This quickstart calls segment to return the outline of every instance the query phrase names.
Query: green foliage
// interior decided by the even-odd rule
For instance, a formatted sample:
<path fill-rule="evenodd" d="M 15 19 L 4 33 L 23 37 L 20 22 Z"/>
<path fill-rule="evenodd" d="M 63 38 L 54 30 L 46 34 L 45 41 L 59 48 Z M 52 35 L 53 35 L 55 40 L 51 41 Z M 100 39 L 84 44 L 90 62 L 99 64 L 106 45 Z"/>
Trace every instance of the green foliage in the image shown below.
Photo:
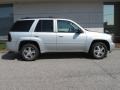
<path fill-rule="evenodd" d="M 0 42 L 0 50 L 4 50 L 6 48 L 6 44 L 4 42 Z"/>

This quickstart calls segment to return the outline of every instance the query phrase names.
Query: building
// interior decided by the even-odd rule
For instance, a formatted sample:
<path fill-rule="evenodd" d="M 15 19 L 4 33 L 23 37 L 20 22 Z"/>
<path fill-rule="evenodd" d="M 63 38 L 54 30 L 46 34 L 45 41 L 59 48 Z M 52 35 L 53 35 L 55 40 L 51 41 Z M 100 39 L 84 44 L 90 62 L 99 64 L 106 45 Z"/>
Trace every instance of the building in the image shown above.
<path fill-rule="evenodd" d="M 75 21 L 85 28 L 87 28 L 87 29 L 99 32 L 105 32 L 114 34 L 117 39 L 119 39 L 120 35 L 120 29 L 119 31 L 120 23 L 120 0 L 0 0 L 0 35 L 6 35 L 8 31 L 13 23 L 15 21 L 18 19 L 28 17 L 53 17 L 66 18 L 71 19 Z M 109 27 L 114 26 L 112 33 L 111 30 L 107 30 L 103 27 Z M 106 24 L 103 23 L 105 22 Z"/>

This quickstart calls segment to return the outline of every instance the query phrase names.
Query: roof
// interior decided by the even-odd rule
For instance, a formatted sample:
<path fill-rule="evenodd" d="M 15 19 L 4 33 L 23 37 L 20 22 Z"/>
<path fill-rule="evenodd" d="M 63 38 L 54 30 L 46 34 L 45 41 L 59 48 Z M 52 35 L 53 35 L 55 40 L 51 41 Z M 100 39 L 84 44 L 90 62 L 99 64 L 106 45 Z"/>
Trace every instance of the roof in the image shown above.
<path fill-rule="evenodd" d="M 36 19 L 47 20 L 59 19 L 64 20 L 71 20 L 67 18 L 65 18 L 53 17 L 24 17 L 26 18 L 22 18 L 18 20 L 36 20 L 34 19 L 38 20 Z"/>
<path fill-rule="evenodd" d="M 50 18 L 48 19 L 53 18 L 51 19 L 56 18 L 58 17 L 56 17 L 48 16 L 50 17 L 25 17 L 20 19 L 35 19 L 46 18 Z"/>

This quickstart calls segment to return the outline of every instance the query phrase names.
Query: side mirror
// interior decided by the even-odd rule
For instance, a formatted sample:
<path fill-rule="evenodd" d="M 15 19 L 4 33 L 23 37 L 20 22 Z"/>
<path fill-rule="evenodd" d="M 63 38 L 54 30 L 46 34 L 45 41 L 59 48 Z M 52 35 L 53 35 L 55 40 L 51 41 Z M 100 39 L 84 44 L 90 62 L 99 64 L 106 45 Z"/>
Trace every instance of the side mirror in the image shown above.
<path fill-rule="evenodd" d="M 78 29 L 77 30 L 76 28 L 75 33 L 82 33 L 82 31 Z"/>

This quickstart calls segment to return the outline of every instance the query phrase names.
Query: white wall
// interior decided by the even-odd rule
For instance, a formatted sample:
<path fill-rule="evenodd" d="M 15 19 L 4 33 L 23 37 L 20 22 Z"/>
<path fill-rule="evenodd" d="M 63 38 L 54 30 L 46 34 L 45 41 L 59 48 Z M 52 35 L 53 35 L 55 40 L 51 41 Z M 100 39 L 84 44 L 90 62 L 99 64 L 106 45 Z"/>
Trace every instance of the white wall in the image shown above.
<path fill-rule="evenodd" d="M 20 18 L 29 17 L 48 17 L 50 16 L 62 18 L 66 18 L 71 19 L 77 22 L 81 25 L 86 28 L 92 29 L 94 31 L 102 32 L 103 30 L 103 3 L 101 2 L 90 2 L 86 3 L 82 2 L 72 3 L 68 2 L 70 3 L 28 3 L 22 4 L 24 3 L 15 4 L 14 7 L 14 19 L 16 20 Z"/>

